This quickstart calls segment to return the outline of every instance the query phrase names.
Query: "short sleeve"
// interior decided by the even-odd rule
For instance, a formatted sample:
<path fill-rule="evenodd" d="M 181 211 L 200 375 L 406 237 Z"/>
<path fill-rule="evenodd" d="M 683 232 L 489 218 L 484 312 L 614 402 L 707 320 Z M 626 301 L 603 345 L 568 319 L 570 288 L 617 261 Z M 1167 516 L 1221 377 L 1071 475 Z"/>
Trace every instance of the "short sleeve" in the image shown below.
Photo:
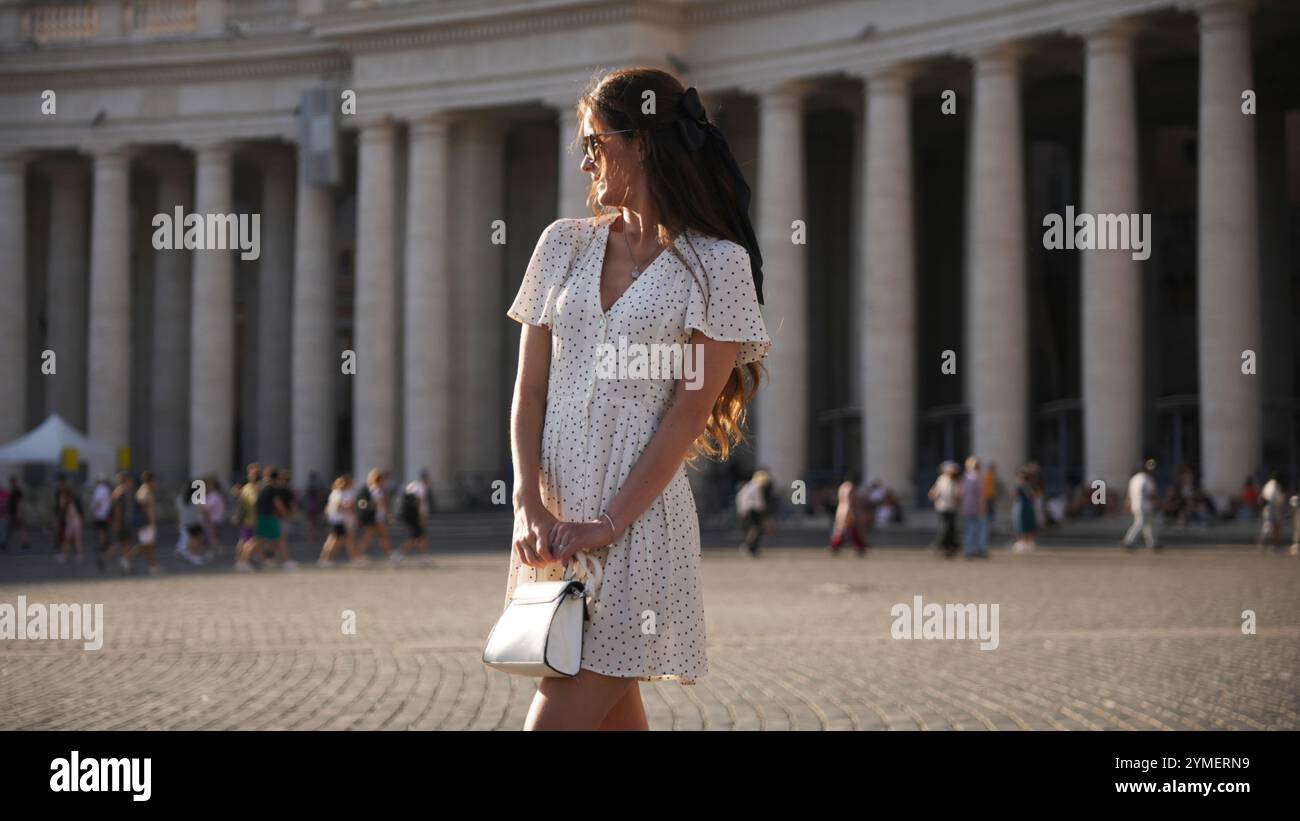
<path fill-rule="evenodd" d="M 766 356 L 772 345 L 759 307 L 748 253 L 740 244 L 727 240 L 717 240 L 699 256 L 705 269 L 703 288 L 697 273 L 693 275 L 685 322 L 687 331 L 698 330 L 711 339 L 726 342 L 741 342 L 736 364 L 741 365 L 758 361 Z"/>
<path fill-rule="evenodd" d="M 549 327 L 551 323 L 551 312 L 558 288 L 562 285 L 574 257 L 576 233 L 573 229 L 574 220 L 558 219 L 550 224 L 543 232 L 528 263 L 521 285 L 515 298 L 507 313 L 510 318 L 522 323 Z"/>

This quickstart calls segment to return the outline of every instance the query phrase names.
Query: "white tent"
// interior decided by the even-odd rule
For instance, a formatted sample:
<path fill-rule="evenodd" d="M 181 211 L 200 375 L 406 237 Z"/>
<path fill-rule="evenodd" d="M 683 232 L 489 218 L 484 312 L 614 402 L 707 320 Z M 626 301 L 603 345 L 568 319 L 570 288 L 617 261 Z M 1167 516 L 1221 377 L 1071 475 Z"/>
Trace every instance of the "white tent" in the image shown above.
<path fill-rule="evenodd" d="M 40 425 L 19 438 L 0 447 L 0 463 L 36 463 L 61 464 L 63 451 L 68 448 L 75 448 L 81 458 L 94 455 L 107 456 L 114 454 L 114 448 L 91 439 L 74 428 L 57 414 L 52 414 Z"/>

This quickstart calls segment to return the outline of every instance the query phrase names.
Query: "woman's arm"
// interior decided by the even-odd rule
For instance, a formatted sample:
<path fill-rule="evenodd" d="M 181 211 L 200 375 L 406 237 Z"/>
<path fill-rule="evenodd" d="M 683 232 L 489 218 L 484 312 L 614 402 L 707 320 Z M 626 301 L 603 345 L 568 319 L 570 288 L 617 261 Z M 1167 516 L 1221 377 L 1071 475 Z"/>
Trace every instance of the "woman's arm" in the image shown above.
<path fill-rule="evenodd" d="M 605 511 L 613 522 L 613 530 L 604 516 L 590 523 L 557 522 L 551 533 L 551 543 L 562 546 L 556 553 L 558 560 L 564 562 L 579 550 L 589 550 L 613 543 L 659 496 L 680 468 L 692 444 L 704 430 L 714 405 L 735 366 L 740 347 L 740 343 L 715 341 L 695 329 L 689 343 L 697 345 L 703 364 L 703 382 L 697 390 L 687 389 L 685 380 L 678 380 L 673 401 L 647 446 L 635 463 L 626 480 Z"/>
<path fill-rule="evenodd" d="M 551 352 L 551 332 L 549 328 L 524 323 L 521 332 L 518 368 L 511 409 L 511 450 L 516 472 L 513 500 L 515 519 L 513 546 L 524 565 L 538 567 L 557 560 L 551 549 L 549 536 L 555 517 L 542 503 L 540 488 L 540 449 L 547 399 Z"/>

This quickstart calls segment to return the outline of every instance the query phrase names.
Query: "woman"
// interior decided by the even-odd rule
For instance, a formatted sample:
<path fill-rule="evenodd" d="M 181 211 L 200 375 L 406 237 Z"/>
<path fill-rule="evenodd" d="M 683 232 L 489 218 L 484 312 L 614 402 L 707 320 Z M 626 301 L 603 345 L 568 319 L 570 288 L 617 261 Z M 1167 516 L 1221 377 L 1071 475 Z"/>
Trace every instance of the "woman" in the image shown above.
<path fill-rule="evenodd" d="M 388 521 L 388 508 L 386 486 L 387 475 L 381 469 L 372 469 L 367 475 L 366 485 L 358 492 L 355 502 L 358 513 L 358 522 L 360 537 L 355 544 L 355 551 L 352 555 L 353 561 L 359 565 L 365 563 L 368 550 L 373 537 L 378 536 L 381 547 L 386 557 L 393 561 L 400 561 L 400 554 L 394 552 L 387 525 Z"/>
<path fill-rule="evenodd" d="M 928 497 L 932 502 L 940 523 L 940 530 L 935 543 L 941 547 L 946 558 L 954 557 L 959 547 L 956 534 L 956 514 L 961 495 L 958 480 L 959 466 L 954 462 L 945 460 L 940 469 L 940 474 L 928 492 Z"/>
<path fill-rule="evenodd" d="M 542 679 L 525 723 L 526 729 L 648 729 L 638 681 L 693 681 L 708 672 L 698 566 L 700 546 L 698 520 L 685 468 L 689 456 L 726 458 L 743 437 L 740 426 L 761 374 L 758 362 L 772 346 L 761 317 L 761 261 L 746 214 L 750 192 L 721 133 L 708 119 L 696 93 L 665 72 L 638 67 L 614 72 L 595 83 L 577 102 L 584 154 L 582 170 L 593 179 L 588 198 L 606 212 L 595 218 L 555 221 L 542 234 L 508 315 L 523 324 L 511 422 L 512 453 L 516 469 L 514 541 L 506 601 L 518 583 L 561 578 L 570 559 L 583 550 L 604 567 L 584 627 L 581 669 L 575 677 Z M 613 378 L 600 364 L 624 339 L 627 344 L 656 343 L 702 364 L 694 380 L 651 372 L 649 378 Z"/>
<path fill-rule="evenodd" d="M 1035 503 L 1036 490 L 1030 468 L 1021 468 L 1017 473 L 1017 484 L 1015 490 L 1013 509 L 1013 522 L 1016 538 L 1013 544 L 1013 552 L 1033 552 L 1036 547 L 1036 535 L 1039 520 Z"/>
<path fill-rule="evenodd" d="M 193 503 L 192 484 L 180 491 L 176 498 L 178 514 L 178 523 L 183 541 L 176 551 L 177 555 L 196 566 L 206 563 L 207 559 L 202 549 L 204 528 L 203 522 L 207 517 L 206 506 Z"/>
<path fill-rule="evenodd" d="M 62 530 L 62 551 L 57 558 L 60 563 L 66 562 L 75 548 L 76 561 L 79 565 L 83 560 L 82 531 L 83 513 L 80 497 L 65 485 L 59 492 L 59 500 L 56 506 Z"/>
<path fill-rule="evenodd" d="M 837 501 L 829 545 L 829 550 L 832 555 L 838 555 L 847 534 L 852 540 L 859 558 L 865 557 L 868 545 L 863 535 L 863 529 L 869 520 L 864 514 L 864 508 L 858 492 L 858 479 L 856 474 L 851 472 L 843 480 L 837 490 Z"/>
<path fill-rule="evenodd" d="M 325 514 L 331 530 L 322 547 L 322 551 L 318 560 L 318 567 L 333 567 L 333 558 L 340 545 L 344 546 L 349 555 L 353 555 L 352 533 L 355 528 L 354 499 L 353 480 L 349 474 L 343 474 L 335 479 L 325 507 Z"/>

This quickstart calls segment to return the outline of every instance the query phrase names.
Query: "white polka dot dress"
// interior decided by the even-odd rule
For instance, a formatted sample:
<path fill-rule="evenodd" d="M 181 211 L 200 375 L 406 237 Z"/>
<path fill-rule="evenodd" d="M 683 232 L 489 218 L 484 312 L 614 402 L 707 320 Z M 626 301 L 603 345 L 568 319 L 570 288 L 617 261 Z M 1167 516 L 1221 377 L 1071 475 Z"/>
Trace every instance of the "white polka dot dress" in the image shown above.
<path fill-rule="evenodd" d="M 605 314 L 600 307 L 600 279 L 613 215 L 582 219 L 558 219 L 547 228 L 538 242 L 508 316 L 520 322 L 550 327 L 552 350 L 540 463 L 543 504 L 562 521 L 588 521 L 600 515 L 616 495 L 671 403 L 676 375 L 665 367 L 646 373 L 633 365 L 646 357 L 622 356 L 629 367 L 620 374 L 615 366 L 619 345 L 686 345 L 694 328 L 715 340 L 741 342 L 738 365 L 762 359 L 771 346 L 756 297 L 747 251 L 737 243 L 688 231 L 677 238 L 675 246 L 695 274 L 667 248 L 654 259 Z M 691 683 L 707 673 L 704 612 L 699 573 L 700 539 L 698 518 L 684 463 L 662 493 L 613 545 L 590 552 L 603 564 L 603 577 L 584 629 L 581 667 L 604 675 Z M 519 582 L 561 579 L 564 567 L 527 568 L 512 553 L 506 603 Z"/>

